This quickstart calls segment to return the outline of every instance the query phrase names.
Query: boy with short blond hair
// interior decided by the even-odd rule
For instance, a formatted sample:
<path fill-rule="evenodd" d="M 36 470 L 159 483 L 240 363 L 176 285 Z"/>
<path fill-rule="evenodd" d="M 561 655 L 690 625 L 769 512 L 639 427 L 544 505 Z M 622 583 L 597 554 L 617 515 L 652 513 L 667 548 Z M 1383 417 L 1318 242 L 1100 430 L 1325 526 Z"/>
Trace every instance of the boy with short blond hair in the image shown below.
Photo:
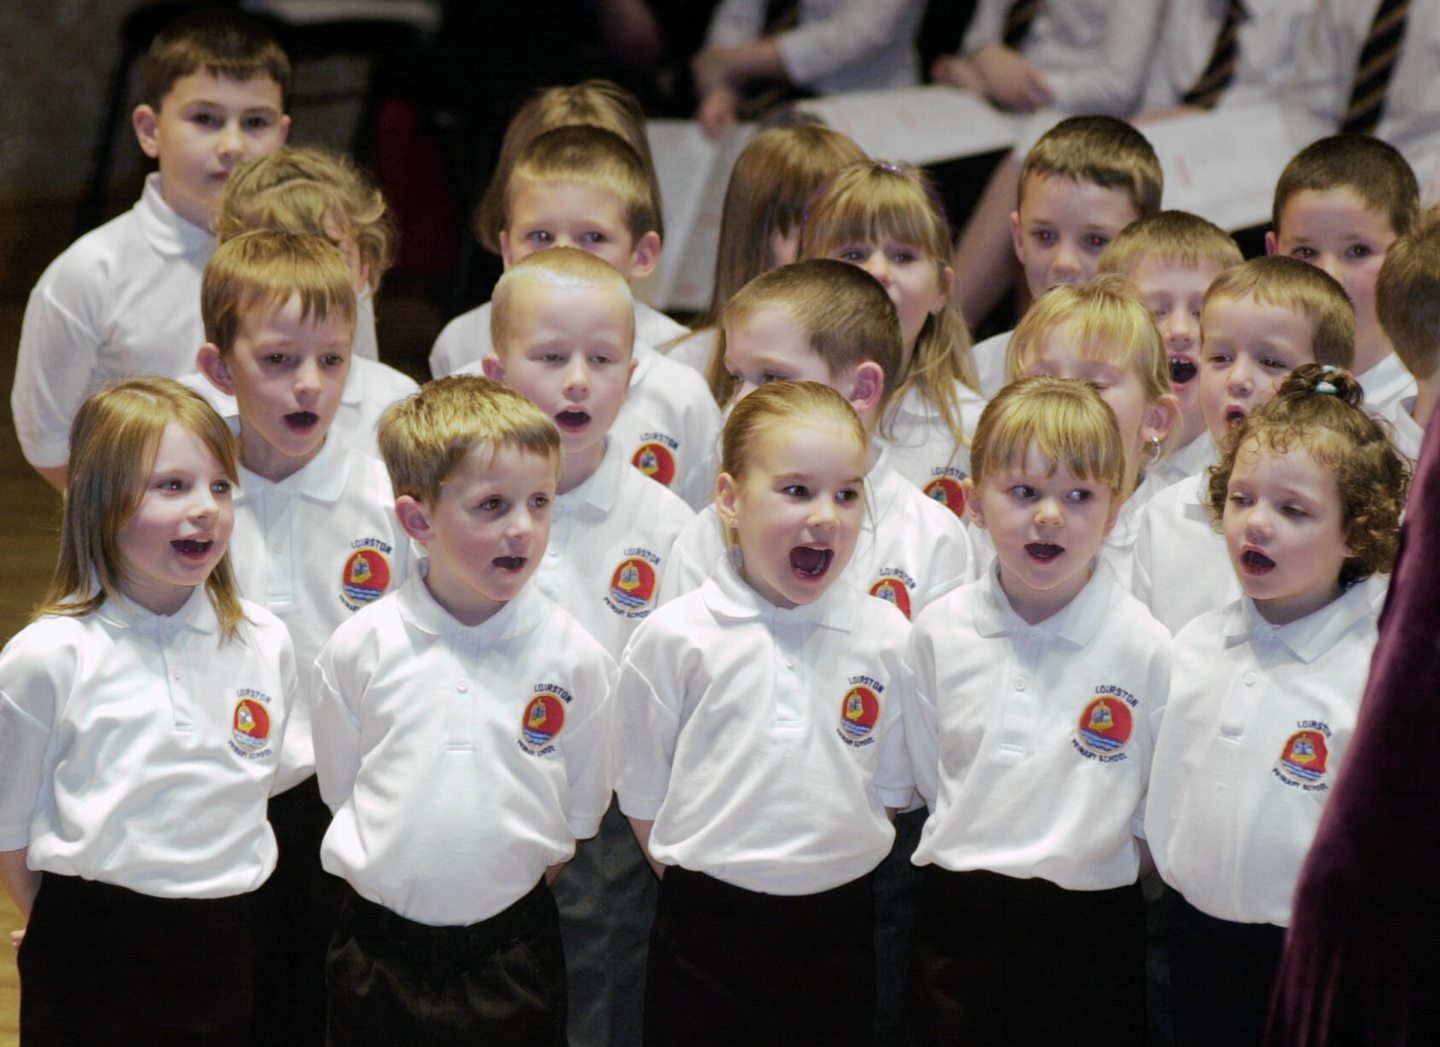
<path fill-rule="evenodd" d="M 621 137 L 595 126 L 563 126 L 538 135 L 522 152 L 511 173 L 506 195 L 505 226 L 499 237 L 506 268 L 530 255 L 557 246 L 573 246 L 607 261 L 631 284 L 652 273 L 660 254 L 659 209 L 643 159 Z M 709 501 L 715 470 L 714 452 L 720 416 L 703 378 L 697 372 L 658 353 L 645 333 L 654 310 L 635 302 L 634 380 L 611 438 L 624 447 L 631 464 L 680 495 L 695 509 Z M 488 304 L 454 319 L 440 335 L 431 358 L 432 373 L 476 372 L 491 352 Z"/>
<path fill-rule="evenodd" d="M 1272 398 L 1287 375 L 1302 364 L 1316 363 L 1349 369 L 1354 361 L 1355 313 L 1341 285 L 1319 268 L 1287 257 L 1274 255 L 1247 261 L 1220 274 L 1206 292 L 1201 318 L 1201 361 L 1198 396 L 1209 436 L 1198 437 L 1209 447 L 1210 457 L 1195 474 L 1164 489 L 1143 508 L 1137 538 L 1133 591 L 1173 633 L 1198 615 L 1224 606 L 1241 595 L 1223 538 L 1215 527 L 1208 506 L 1209 465 L 1214 464 L 1227 437 L 1252 411 Z"/>
<path fill-rule="evenodd" d="M 1367 135 L 1341 133 L 1312 143 L 1291 159 L 1276 184 L 1271 229 L 1266 235 L 1266 251 L 1294 257 L 1323 269 L 1340 283 L 1355 307 L 1354 372 L 1364 388 L 1366 409 L 1387 418 L 1395 416 L 1397 402 L 1416 394 L 1415 382 L 1395 355 L 1375 312 L 1375 284 L 1386 250 L 1397 238 L 1410 232 L 1419 216 L 1419 188 L 1410 164 L 1393 146 Z"/>
<path fill-rule="evenodd" d="M 1440 399 L 1440 206 L 1427 209 L 1410 232 L 1396 240 L 1389 248 L 1376 281 L 1376 313 L 1397 357 L 1416 381 L 1417 391 L 1413 398 L 1401 398 L 1389 420 L 1393 426 L 1397 447 L 1412 461 L 1417 460 L 1424 432 Z"/>
<path fill-rule="evenodd" d="M 267 812 L 282 853 L 269 889 L 257 974 L 267 1006 L 256 1015 L 262 1042 L 323 1044 L 325 1035 L 324 954 L 339 907 L 332 880 L 320 869 L 319 846 L 329 816 L 314 782 L 310 675 L 317 655 L 333 631 L 362 607 L 403 583 L 411 568 L 411 546 L 393 513 L 394 498 L 382 463 L 351 449 L 331 432 L 347 386 L 356 304 L 349 270 L 339 250 L 319 237 L 263 230 L 241 234 L 220 244 L 206 268 L 200 298 L 207 342 L 196 356 L 200 370 L 231 408 L 230 419 L 239 434 L 239 471 L 231 545 L 236 578 L 242 592 L 277 615 L 291 631 L 302 688 L 292 706 L 278 787 Z"/>
<path fill-rule="evenodd" d="M 1122 120 L 1102 115 L 1064 119 L 1039 139 L 1026 156 L 1020 170 L 1017 208 L 1009 217 L 1012 246 L 1024 272 L 1028 294 L 1034 299 L 1058 285 L 1083 285 L 1095 276 L 1101 251 L 1132 221 L 1159 212 L 1164 177 L 1153 148 L 1141 133 Z M 973 349 L 982 395 L 991 396 L 1006 382 L 1005 357 L 1011 331 L 982 341 Z"/>
<path fill-rule="evenodd" d="M 348 882 L 345 906 L 328 955 L 329 1042 L 337 1045 L 426 1041 L 565 1044 L 565 972 L 551 883 L 574 851 L 575 839 L 594 835 L 609 800 L 608 721 L 614 662 L 568 614 L 528 581 L 545 554 L 562 448 L 552 422 L 523 398 L 475 375 L 436 380 L 386 411 L 380 425 L 380 447 L 397 496 L 394 510 L 409 537 L 424 546 L 429 559 L 398 590 L 368 606 L 337 630 L 316 662 L 316 761 L 322 795 L 335 813 L 321 850 L 324 868 Z"/>
<path fill-rule="evenodd" d="M 629 446 L 614 435 L 636 364 L 632 351 L 635 312 L 629 286 L 620 271 L 590 253 L 562 245 L 514 260 L 498 282 L 490 313 L 493 350 L 482 362 L 487 376 L 528 398 L 554 421 L 560 433 L 562 456 L 549 549 L 535 575 L 535 586 L 565 607 L 617 661 L 635 628 L 656 606 L 659 588 L 671 562 L 672 546 L 695 516 L 684 500 L 631 467 Z M 617 806 L 606 818 L 596 840 L 578 849 L 575 865 L 558 891 L 571 985 L 571 1038 L 575 1043 L 638 1043 L 646 935 L 653 912 L 656 883 Z"/>
<path fill-rule="evenodd" d="M 1198 399 L 1200 334 L 1199 321 L 1206 291 L 1213 280 L 1223 271 L 1244 261 L 1234 238 L 1214 224 L 1188 212 L 1171 210 L 1144 217 L 1126 227 L 1100 254 L 1098 273 L 1118 273 L 1126 277 L 1151 309 L 1165 342 L 1172 387 L 1181 405 L 1181 425 L 1176 451 L 1147 472 L 1167 487 L 1207 465 L 1212 452 L 1205 438 L 1206 430 Z"/>
<path fill-rule="evenodd" d="M 112 378 L 141 372 L 179 377 L 192 370 L 194 346 L 203 341 L 198 303 L 201 272 L 215 246 L 209 223 L 227 174 L 247 157 L 275 150 L 283 144 L 290 124 L 285 109 L 291 66 L 280 47 L 260 23 L 237 12 L 207 11 L 176 20 L 155 39 L 142 67 L 145 97 L 131 119 L 142 152 L 159 161 L 159 172 L 148 177 L 143 195 L 131 210 L 80 238 L 50 264 L 32 291 L 23 322 L 11 405 L 24 457 L 57 489 L 65 489 L 70 422 L 84 398 Z"/>
<path fill-rule="evenodd" d="M 285 148 L 243 164 L 228 181 L 215 216 L 215 232 L 221 243 L 248 230 L 265 229 L 322 237 L 340 250 L 347 264 L 357 302 L 350 366 L 332 429 L 347 445 L 377 459 L 376 424 L 388 405 L 418 390 L 416 381 L 377 359 L 372 290 L 377 288 L 389 260 L 392 229 L 383 197 L 347 158 L 322 150 Z M 206 389 L 221 415 L 234 415 L 234 403 Z"/>

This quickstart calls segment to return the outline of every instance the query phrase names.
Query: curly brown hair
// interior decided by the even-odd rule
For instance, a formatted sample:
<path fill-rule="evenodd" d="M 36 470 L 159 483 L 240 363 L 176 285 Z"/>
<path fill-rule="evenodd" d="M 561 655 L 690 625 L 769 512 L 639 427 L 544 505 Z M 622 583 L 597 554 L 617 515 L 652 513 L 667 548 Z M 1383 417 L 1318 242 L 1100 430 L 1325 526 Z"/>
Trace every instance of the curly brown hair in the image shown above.
<path fill-rule="evenodd" d="M 1345 589 L 1373 574 L 1391 571 L 1399 544 L 1399 522 L 1410 480 L 1410 464 L 1394 445 L 1384 425 L 1362 409 L 1363 392 L 1357 379 L 1345 370 L 1318 364 L 1305 364 L 1290 373 L 1273 399 L 1260 407 L 1226 440 L 1221 459 L 1209 472 L 1208 507 L 1218 527 L 1223 516 L 1229 483 L 1238 449 L 1253 440 L 1283 454 L 1293 446 L 1303 446 L 1320 466 L 1334 473 L 1340 498 L 1342 537 L 1354 554 L 1343 564 L 1339 581 Z"/>

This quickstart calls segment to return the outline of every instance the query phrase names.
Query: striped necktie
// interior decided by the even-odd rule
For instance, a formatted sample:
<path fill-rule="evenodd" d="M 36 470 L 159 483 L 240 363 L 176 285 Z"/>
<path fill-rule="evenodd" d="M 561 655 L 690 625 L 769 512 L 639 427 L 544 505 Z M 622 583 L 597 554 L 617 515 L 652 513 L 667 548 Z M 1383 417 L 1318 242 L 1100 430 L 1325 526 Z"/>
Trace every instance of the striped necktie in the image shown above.
<path fill-rule="evenodd" d="M 1213 108 L 1233 79 L 1238 59 L 1239 44 L 1238 35 L 1239 27 L 1247 17 L 1241 0 L 1230 0 L 1210 57 L 1204 69 L 1193 85 L 1182 97 L 1183 104 L 1209 109 Z"/>
<path fill-rule="evenodd" d="M 1379 122 L 1388 86 L 1403 43 L 1410 0 L 1381 0 L 1373 19 L 1358 61 L 1348 106 L 1342 126 L 1343 132 L 1373 134 Z"/>
<path fill-rule="evenodd" d="M 1021 47 L 1044 0 L 1013 0 L 1007 11 L 1002 36 L 1003 45 L 1016 51 Z"/>

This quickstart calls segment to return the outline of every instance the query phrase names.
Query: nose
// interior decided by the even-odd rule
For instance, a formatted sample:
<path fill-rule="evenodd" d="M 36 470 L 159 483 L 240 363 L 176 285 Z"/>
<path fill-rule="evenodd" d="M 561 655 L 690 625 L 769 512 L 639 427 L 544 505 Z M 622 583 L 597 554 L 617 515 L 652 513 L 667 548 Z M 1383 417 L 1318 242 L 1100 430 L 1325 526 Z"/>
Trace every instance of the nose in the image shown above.
<path fill-rule="evenodd" d="M 298 365 L 294 374 L 293 385 L 296 400 L 303 404 L 307 404 L 318 393 L 320 386 L 320 373 L 318 363 L 313 360 L 308 360 Z"/>
<path fill-rule="evenodd" d="M 571 400 L 583 400 L 588 393 L 589 385 L 589 378 L 588 367 L 582 355 L 576 354 L 566 366 L 563 377 L 564 385 L 564 395 Z"/>
<path fill-rule="evenodd" d="M 219 506 L 213 491 L 208 483 L 198 483 L 194 488 L 194 496 L 191 500 L 188 515 L 191 520 L 202 521 L 218 516 Z"/>
<path fill-rule="evenodd" d="M 879 251 L 874 251 L 869 254 L 861 264 L 862 268 L 884 286 L 888 287 L 891 281 L 890 267 L 883 253 Z"/>
<path fill-rule="evenodd" d="M 526 508 L 522 508 L 517 511 L 511 513 L 506 529 L 507 538 L 518 541 L 529 537 L 534 530 L 534 522 L 530 513 Z"/>
<path fill-rule="evenodd" d="M 1162 333 L 1167 343 L 1188 347 L 1193 344 L 1198 336 L 1198 321 L 1187 308 L 1177 308 L 1170 311 L 1162 324 Z"/>
<path fill-rule="evenodd" d="M 237 163 L 244 158 L 245 144 L 243 135 L 237 122 L 233 120 L 227 120 L 219 133 L 216 147 L 221 160 L 229 164 Z"/>
<path fill-rule="evenodd" d="M 1268 514 L 1263 507 L 1257 503 L 1241 508 L 1242 515 L 1243 533 L 1247 541 L 1260 542 L 1269 537 L 1271 533 L 1271 521 Z"/>
<path fill-rule="evenodd" d="M 1074 244 L 1065 238 L 1061 238 L 1056 246 L 1051 265 L 1052 279 L 1062 282 L 1072 282 L 1082 271 L 1079 255 Z"/>
<path fill-rule="evenodd" d="M 1324 252 L 1317 255 L 1312 263 L 1339 282 L 1341 278 L 1340 266 L 1338 258 L 1332 252 Z"/>
<path fill-rule="evenodd" d="M 1052 496 L 1042 496 L 1035 505 L 1035 522 L 1038 527 L 1054 527 L 1060 525 L 1063 521 L 1063 511 L 1059 498 Z"/>
<path fill-rule="evenodd" d="M 819 531 L 829 531 L 835 529 L 838 524 L 838 516 L 833 498 L 827 496 L 816 499 L 810 515 L 809 523 L 812 529 Z"/>
<path fill-rule="evenodd" d="M 1248 393 L 1254 387 L 1254 377 L 1252 365 L 1242 357 L 1238 357 L 1226 373 L 1226 390 L 1236 394 Z"/>

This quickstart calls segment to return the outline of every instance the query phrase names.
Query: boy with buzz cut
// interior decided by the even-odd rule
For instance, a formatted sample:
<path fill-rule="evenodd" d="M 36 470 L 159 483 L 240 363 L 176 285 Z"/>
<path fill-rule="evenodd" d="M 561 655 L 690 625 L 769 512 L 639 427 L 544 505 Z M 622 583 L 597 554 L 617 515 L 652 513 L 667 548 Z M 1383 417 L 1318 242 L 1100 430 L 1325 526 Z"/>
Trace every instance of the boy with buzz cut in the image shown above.
<path fill-rule="evenodd" d="M 529 399 L 555 422 L 560 434 L 562 458 L 549 547 L 534 582 L 546 595 L 563 604 L 617 661 L 633 631 L 652 610 L 676 540 L 695 515 L 680 497 L 630 467 L 630 448 L 613 434 L 637 363 L 632 354 L 634 303 L 623 275 L 600 258 L 570 247 L 555 247 L 515 261 L 497 282 L 490 317 L 493 351 L 482 361 L 487 376 Z M 573 869 L 558 892 L 570 975 L 573 1043 L 638 1043 L 643 997 L 645 942 L 654 908 L 656 882 L 617 807 L 606 818 L 597 839 L 578 849 Z"/>
<path fill-rule="evenodd" d="M 1164 178 L 1156 153 L 1143 135 L 1124 121 L 1109 116 L 1081 116 L 1063 120 L 1041 137 L 1029 151 L 1020 170 L 1017 209 L 1009 215 L 1011 241 L 1032 300 L 1054 286 L 1087 284 L 1096 274 L 1101 251 L 1131 222 L 1159 212 Z M 992 397 L 1006 381 L 1006 351 L 1012 331 L 980 341 L 972 350 L 983 396 Z"/>
<path fill-rule="evenodd" d="M 522 152 L 510 174 L 503 231 L 498 236 L 506 268 L 531 255 L 558 246 L 576 247 L 609 263 L 631 284 L 652 273 L 661 251 L 659 206 L 644 161 L 621 137 L 596 126 L 563 126 L 537 136 Z M 635 369 L 628 396 L 611 436 L 639 471 L 675 491 L 697 510 L 712 497 L 720 416 L 703 378 L 693 369 L 669 359 L 643 337 L 634 338 Z M 454 319 L 439 336 L 431 359 L 432 373 L 477 372 L 492 350 L 488 304 Z M 635 302 L 637 332 L 647 309 Z"/>
<path fill-rule="evenodd" d="M 1276 184 L 1271 229 L 1266 235 L 1266 252 L 1290 256 L 1320 267 L 1339 282 L 1353 303 L 1355 315 L 1355 351 L 1353 371 L 1363 387 L 1367 411 L 1392 419 L 1399 401 L 1417 394 L 1415 381 L 1396 356 L 1376 313 L 1376 280 L 1388 246 L 1410 232 L 1418 218 L 1420 207 L 1418 183 L 1409 163 L 1394 147 L 1369 135 L 1341 134 L 1313 142 L 1290 160 Z"/>
<path fill-rule="evenodd" d="M 206 267 L 200 297 L 206 341 L 195 358 L 200 371 L 237 412 L 240 470 L 231 547 L 240 591 L 281 618 L 292 634 L 302 689 L 292 707 L 279 782 L 267 812 L 282 854 L 269 887 L 257 977 L 266 1006 L 256 1010 L 261 1042 L 323 1044 L 325 1035 L 324 955 L 339 904 L 332 880 L 321 871 L 318 848 L 329 819 L 314 779 L 309 679 L 316 655 L 334 630 L 360 608 L 401 584 L 410 572 L 411 547 L 393 512 L 394 497 L 382 462 L 352 450 L 331 432 L 349 374 L 356 304 L 348 267 L 339 250 L 320 237 L 258 230 L 221 243 Z"/>
<path fill-rule="evenodd" d="M 321 846 L 324 869 L 346 880 L 346 900 L 327 959 L 331 1045 L 435 1042 L 565 1044 L 566 972 L 551 884 L 573 852 L 576 839 L 594 835 L 610 797 L 607 724 L 615 663 L 575 620 L 528 581 L 544 557 L 561 461 L 561 441 L 552 421 L 522 397 L 476 375 L 435 380 L 386 411 L 380 426 L 380 447 L 395 490 L 399 523 L 429 557 L 398 589 L 368 606 L 336 630 L 316 665 L 316 764 L 322 795 L 336 815 Z"/>
<path fill-rule="evenodd" d="M 1181 407 L 1181 431 L 1175 452 L 1146 472 L 1165 487 L 1200 471 L 1214 459 L 1199 403 L 1198 378 L 1200 363 L 1200 318 L 1207 288 L 1221 272 L 1244 261 L 1238 245 L 1227 232 L 1199 216 L 1171 209 L 1139 219 L 1121 231 L 1100 255 L 1097 273 L 1119 273 L 1130 281 L 1152 312 L 1166 345 L 1171 383 Z"/>
<path fill-rule="evenodd" d="M 162 31 L 150 47 L 142 67 L 144 101 L 134 110 L 132 123 L 142 151 L 159 162 L 159 172 L 148 177 L 142 197 L 131 210 L 77 240 L 46 269 L 30 295 L 22 327 L 11 404 L 20 443 L 27 460 L 59 491 L 66 487 L 69 425 L 84 398 L 111 379 L 141 372 L 180 378 L 193 368 L 193 347 L 203 342 L 198 306 L 202 271 L 215 245 L 210 231 L 214 208 L 229 172 L 248 157 L 273 151 L 284 143 L 290 124 L 284 110 L 292 73 L 286 55 L 262 24 L 237 12 L 210 10 L 181 18 Z"/>
<path fill-rule="evenodd" d="M 1206 293 L 1201 314 L 1201 359 L 1198 395 L 1208 434 L 1201 436 L 1211 455 L 1195 474 L 1161 491 L 1145 505 L 1140 515 L 1132 589 L 1157 619 L 1174 633 L 1196 616 L 1240 598 L 1240 588 L 1224 542 L 1206 506 L 1210 470 L 1227 438 L 1256 408 L 1272 399 L 1282 382 L 1295 368 L 1310 362 L 1350 369 L 1355 357 L 1355 312 L 1341 285 L 1317 267 L 1282 256 L 1266 256 L 1228 269 L 1213 281 Z"/>
<path fill-rule="evenodd" d="M 1413 229 L 1390 245 L 1376 282 L 1376 308 L 1378 319 L 1395 352 L 1417 384 L 1416 396 L 1400 398 L 1388 419 L 1393 427 L 1396 447 L 1412 461 L 1417 461 L 1425 430 L 1440 400 L 1440 207 L 1432 207 L 1425 211 Z"/>

